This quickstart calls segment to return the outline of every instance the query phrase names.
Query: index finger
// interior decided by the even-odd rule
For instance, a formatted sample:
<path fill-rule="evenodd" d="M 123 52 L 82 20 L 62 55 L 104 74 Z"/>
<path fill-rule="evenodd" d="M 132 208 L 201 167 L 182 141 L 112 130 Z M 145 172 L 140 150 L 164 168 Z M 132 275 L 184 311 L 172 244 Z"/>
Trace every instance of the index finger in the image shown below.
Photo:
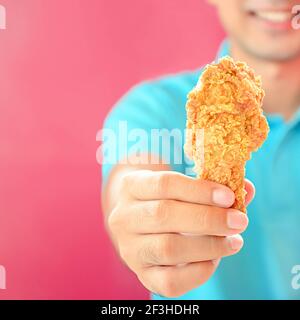
<path fill-rule="evenodd" d="M 170 199 L 193 203 L 219 206 L 220 207 L 228 208 L 233 205 L 235 198 L 234 192 L 226 186 L 202 179 L 197 179 L 189 177 L 177 172 L 167 171 L 158 171 L 140 170 L 140 171 L 128 174 L 125 178 L 128 190 L 131 195 L 140 200 L 149 200 Z"/>

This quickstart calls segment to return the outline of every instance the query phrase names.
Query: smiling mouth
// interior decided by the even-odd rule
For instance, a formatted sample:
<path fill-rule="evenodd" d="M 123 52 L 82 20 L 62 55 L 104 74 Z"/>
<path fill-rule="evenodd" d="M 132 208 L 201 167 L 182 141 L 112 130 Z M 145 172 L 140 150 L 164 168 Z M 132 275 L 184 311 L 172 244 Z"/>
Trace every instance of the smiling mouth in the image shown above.
<path fill-rule="evenodd" d="M 257 17 L 273 23 L 282 23 L 291 21 L 291 20 L 293 17 L 292 13 L 287 11 L 256 11 L 258 12 L 253 12 Z"/>
<path fill-rule="evenodd" d="M 248 13 L 253 17 L 255 17 L 272 24 L 283 24 L 290 23 L 295 15 L 296 14 L 292 14 L 292 10 L 249 10 Z"/>

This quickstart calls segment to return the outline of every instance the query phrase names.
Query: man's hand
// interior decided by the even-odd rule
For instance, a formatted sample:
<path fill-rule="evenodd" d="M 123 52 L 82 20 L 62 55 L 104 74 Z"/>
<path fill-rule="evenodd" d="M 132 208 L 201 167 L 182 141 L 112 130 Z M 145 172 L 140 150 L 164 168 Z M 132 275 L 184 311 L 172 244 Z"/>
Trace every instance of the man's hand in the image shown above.
<path fill-rule="evenodd" d="M 215 271 L 221 258 L 227 256 L 235 254 L 243 247 L 243 239 L 239 234 L 247 228 L 249 218 L 243 213 L 230 208 L 234 202 L 234 194 L 229 188 L 212 182 L 194 179 L 175 172 L 163 171 L 137 170 L 123 176 L 118 200 L 108 219 L 108 225 L 116 244 L 120 255 L 129 268 L 135 272 L 141 282 L 151 291 L 167 297 L 174 297 L 179 296 L 207 281 Z M 254 186 L 246 180 L 247 204 L 252 200 L 254 193 Z"/>

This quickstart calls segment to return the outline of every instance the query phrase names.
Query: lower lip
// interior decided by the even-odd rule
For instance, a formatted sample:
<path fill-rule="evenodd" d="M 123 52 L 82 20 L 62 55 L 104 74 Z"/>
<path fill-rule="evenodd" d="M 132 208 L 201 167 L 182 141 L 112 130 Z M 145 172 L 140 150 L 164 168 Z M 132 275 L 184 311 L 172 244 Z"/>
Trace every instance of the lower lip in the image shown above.
<path fill-rule="evenodd" d="M 290 20 L 283 22 L 273 22 L 269 20 L 263 18 L 254 14 L 249 14 L 250 18 L 254 19 L 262 25 L 267 29 L 269 30 L 280 31 L 284 31 L 291 30 L 292 28 L 292 24 L 291 20 Z"/>

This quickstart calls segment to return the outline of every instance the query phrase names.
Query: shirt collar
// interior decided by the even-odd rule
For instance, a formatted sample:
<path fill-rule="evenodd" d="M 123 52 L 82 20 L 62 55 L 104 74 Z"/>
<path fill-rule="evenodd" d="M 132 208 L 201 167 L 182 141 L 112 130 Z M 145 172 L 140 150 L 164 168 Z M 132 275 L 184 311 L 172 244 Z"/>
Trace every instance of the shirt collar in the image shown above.
<path fill-rule="evenodd" d="M 223 57 L 225 56 L 229 56 L 230 54 L 230 45 L 228 40 L 226 38 L 221 44 L 217 54 L 216 59 L 218 60 Z"/>

